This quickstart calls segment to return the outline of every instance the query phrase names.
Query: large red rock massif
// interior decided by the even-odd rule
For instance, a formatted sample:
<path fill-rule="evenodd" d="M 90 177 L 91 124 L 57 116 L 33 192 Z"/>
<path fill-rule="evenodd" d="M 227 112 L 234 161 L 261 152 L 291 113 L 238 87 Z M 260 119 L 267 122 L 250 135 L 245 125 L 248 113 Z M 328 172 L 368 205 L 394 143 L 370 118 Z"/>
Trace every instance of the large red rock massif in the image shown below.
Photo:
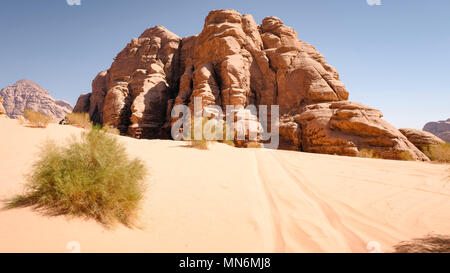
<path fill-rule="evenodd" d="M 12 118 L 16 118 L 23 116 L 24 110 L 29 109 L 40 112 L 50 117 L 55 121 L 58 121 L 64 118 L 66 114 L 72 112 L 73 108 L 69 102 L 62 100 L 55 100 L 48 92 L 48 91 L 41 87 L 33 81 L 26 79 L 18 81 L 12 85 L 2 89 L 0 95 L 3 99 L 2 106 L 3 106 L 8 117 Z"/>
<path fill-rule="evenodd" d="M 217 10 L 209 12 L 201 34 L 184 38 L 179 37 L 162 26 L 147 29 L 140 37 L 131 41 L 117 56 L 109 69 L 98 74 L 92 84 L 92 93 L 81 96 L 75 108 L 76 112 L 89 112 L 91 120 L 117 127 L 124 134 L 139 138 L 170 138 L 170 126 L 174 121 L 170 115 L 172 108 L 181 104 L 193 107 L 194 97 L 202 97 L 202 107 L 206 111 L 213 105 L 221 106 L 224 110 L 227 105 L 239 106 L 256 105 L 279 105 L 280 117 L 280 147 L 300 151 L 356 156 L 361 149 L 370 149 L 378 156 L 391 159 L 400 159 L 406 155 L 419 161 L 429 159 L 393 126 L 382 120 L 382 112 L 361 104 L 347 101 L 349 95 L 337 72 L 313 46 L 298 39 L 298 33 L 275 17 L 266 17 L 259 26 L 250 15 L 242 15 L 234 10 Z M 256 117 L 240 115 L 245 123 L 259 123 Z M 260 125 L 245 127 L 259 132 Z"/>

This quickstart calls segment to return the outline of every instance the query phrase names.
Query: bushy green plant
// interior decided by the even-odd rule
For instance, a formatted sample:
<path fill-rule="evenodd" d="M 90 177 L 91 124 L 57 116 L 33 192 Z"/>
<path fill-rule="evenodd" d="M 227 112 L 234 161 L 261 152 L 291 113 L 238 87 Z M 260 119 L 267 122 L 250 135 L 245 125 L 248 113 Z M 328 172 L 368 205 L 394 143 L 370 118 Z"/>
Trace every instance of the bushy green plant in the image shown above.
<path fill-rule="evenodd" d="M 82 128 L 87 129 L 93 128 L 92 127 L 92 123 L 89 116 L 89 113 L 70 113 L 66 115 L 66 118 L 67 124 Z"/>
<path fill-rule="evenodd" d="M 40 128 L 45 128 L 50 123 L 51 119 L 52 118 L 42 113 L 35 111 L 31 109 L 27 109 L 24 111 L 24 115 L 26 119 L 32 126 Z"/>
<path fill-rule="evenodd" d="M 433 161 L 443 162 L 450 163 L 450 143 L 442 143 L 444 144 L 431 145 L 423 148 L 424 153 Z"/>
<path fill-rule="evenodd" d="M 59 146 L 53 142 L 49 142 L 42 148 L 39 159 L 33 166 L 26 185 L 26 193 L 16 197 L 8 202 L 7 207 L 12 208 L 28 206 L 32 206 L 51 215 L 68 215 L 92 218 L 107 226 L 119 221 L 127 226 L 131 226 L 140 202 L 143 197 L 145 188 L 143 180 L 146 174 L 146 169 L 143 163 L 137 159 L 130 160 L 124 148 L 115 138 L 96 126 L 90 130 L 82 133 L 81 138 L 73 138 L 67 146 Z"/>

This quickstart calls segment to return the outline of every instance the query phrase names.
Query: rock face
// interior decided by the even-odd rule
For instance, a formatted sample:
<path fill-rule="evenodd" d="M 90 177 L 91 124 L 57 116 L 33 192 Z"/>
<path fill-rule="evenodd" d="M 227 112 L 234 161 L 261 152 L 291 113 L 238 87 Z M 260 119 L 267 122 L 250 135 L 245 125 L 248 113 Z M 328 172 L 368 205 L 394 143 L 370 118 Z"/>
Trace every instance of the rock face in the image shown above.
<path fill-rule="evenodd" d="M 407 137 L 407 139 L 422 151 L 426 146 L 445 143 L 443 140 L 431 133 L 424 131 L 413 129 L 399 129 L 402 134 Z"/>
<path fill-rule="evenodd" d="M 87 93 L 89 94 L 84 94 L 80 95 L 73 110 L 74 113 L 84 113 L 89 112 L 90 105 L 90 101 L 91 93 Z"/>
<path fill-rule="evenodd" d="M 437 136 L 443 140 L 447 142 L 450 142 L 450 118 L 445 121 L 432 122 L 428 123 L 424 126 L 423 130 L 431 133 Z"/>
<path fill-rule="evenodd" d="M 82 95 L 75 109 L 89 112 L 92 120 L 115 126 L 128 135 L 139 138 L 168 138 L 171 124 L 177 119 L 170 118 L 170 110 L 177 105 L 185 105 L 193 109 L 194 98 L 202 98 L 203 111 L 213 113 L 215 104 L 224 110 L 230 105 L 243 108 L 249 105 L 266 106 L 278 105 L 280 114 L 280 147 L 294 150 L 355 156 L 360 149 L 370 149 L 385 158 L 399 159 L 405 153 L 418 160 L 429 160 L 395 128 L 381 119 L 382 115 L 379 111 L 360 104 L 347 101 L 349 95 L 337 72 L 313 46 L 298 39 L 298 34 L 276 17 L 266 17 L 259 26 L 250 15 L 242 15 L 234 10 L 216 10 L 209 13 L 200 34 L 184 38 L 179 37 L 163 27 L 159 26 L 148 29 L 137 39 L 133 39 L 117 56 L 109 69 L 100 73 L 93 81 L 91 95 Z M 237 126 L 259 134 L 261 127 L 257 118 L 239 109 L 229 114 L 238 116 Z"/>
<path fill-rule="evenodd" d="M 11 118 L 17 118 L 23 115 L 24 110 L 29 109 L 40 112 L 51 117 L 56 121 L 64 118 L 66 114 L 72 112 L 72 107 L 67 101 L 53 99 L 47 91 L 32 81 L 24 79 L 19 81 L 12 85 L 5 88 L 0 91 L 0 96 L 3 97 L 3 105 L 7 115 Z"/>

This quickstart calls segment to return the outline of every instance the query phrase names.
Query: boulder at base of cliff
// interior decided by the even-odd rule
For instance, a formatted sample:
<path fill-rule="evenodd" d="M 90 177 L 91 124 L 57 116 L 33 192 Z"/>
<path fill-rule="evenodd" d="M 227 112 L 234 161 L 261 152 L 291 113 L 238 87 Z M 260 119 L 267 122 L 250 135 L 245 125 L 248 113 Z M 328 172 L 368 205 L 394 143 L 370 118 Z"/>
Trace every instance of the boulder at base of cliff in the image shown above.
<path fill-rule="evenodd" d="M 344 101 L 338 102 L 314 104 L 305 107 L 304 112 L 297 116 L 295 119 L 301 126 L 302 149 L 307 152 L 356 156 L 358 152 L 364 149 L 372 151 L 375 156 L 388 159 L 410 159 L 428 161 L 429 159 L 420 151 L 397 129 L 385 121 L 381 119 L 382 113 L 378 110 L 371 108 L 359 103 Z"/>

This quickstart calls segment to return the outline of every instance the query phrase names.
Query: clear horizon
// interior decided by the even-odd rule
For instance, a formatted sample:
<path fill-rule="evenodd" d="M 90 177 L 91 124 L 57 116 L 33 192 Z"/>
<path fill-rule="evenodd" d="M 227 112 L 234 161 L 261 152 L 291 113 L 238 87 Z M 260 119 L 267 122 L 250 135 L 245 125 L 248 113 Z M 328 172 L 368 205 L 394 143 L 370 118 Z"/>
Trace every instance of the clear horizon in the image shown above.
<path fill-rule="evenodd" d="M 313 45 L 324 55 L 328 63 L 337 69 L 350 94 L 350 100 L 362 103 L 383 111 L 385 120 L 400 128 L 421 128 L 429 121 L 445 120 L 450 118 L 450 88 L 446 81 L 449 72 L 450 54 L 450 36 L 449 1 L 396 0 L 382 0 L 380 5 L 369 5 L 366 0 L 338 1 L 333 0 L 311 1 L 228 1 L 224 4 L 217 1 L 198 1 L 192 2 L 172 1 L 152 3 L 142 0 L 125 1 L 115 0 L 81 0 L 81 6 L 69 6 L 66 0 L 54 0 L 36 1 L 4 1 L 0 13 L 0 34 L 2 41 L 0 56 L 3 64 L 0 68 L 0 89 L 8 86 L 23 78 L 32 80 L 48 91 L 56 99 L 64 99 L 74 105 L 79 95 L 91 91 L 91 82 L 99 71 L 108 69 L 114 58 L 132 38 L 138 37 L 148 27 L 162 25 L 181 37 L 197 34 L 202 30 L 205 18 L 210 10 L 229 8 L 253 15 L 258 24 L 266 16 L 277 16 L 286 24 L 297 31 L 300 39 Z"/>

